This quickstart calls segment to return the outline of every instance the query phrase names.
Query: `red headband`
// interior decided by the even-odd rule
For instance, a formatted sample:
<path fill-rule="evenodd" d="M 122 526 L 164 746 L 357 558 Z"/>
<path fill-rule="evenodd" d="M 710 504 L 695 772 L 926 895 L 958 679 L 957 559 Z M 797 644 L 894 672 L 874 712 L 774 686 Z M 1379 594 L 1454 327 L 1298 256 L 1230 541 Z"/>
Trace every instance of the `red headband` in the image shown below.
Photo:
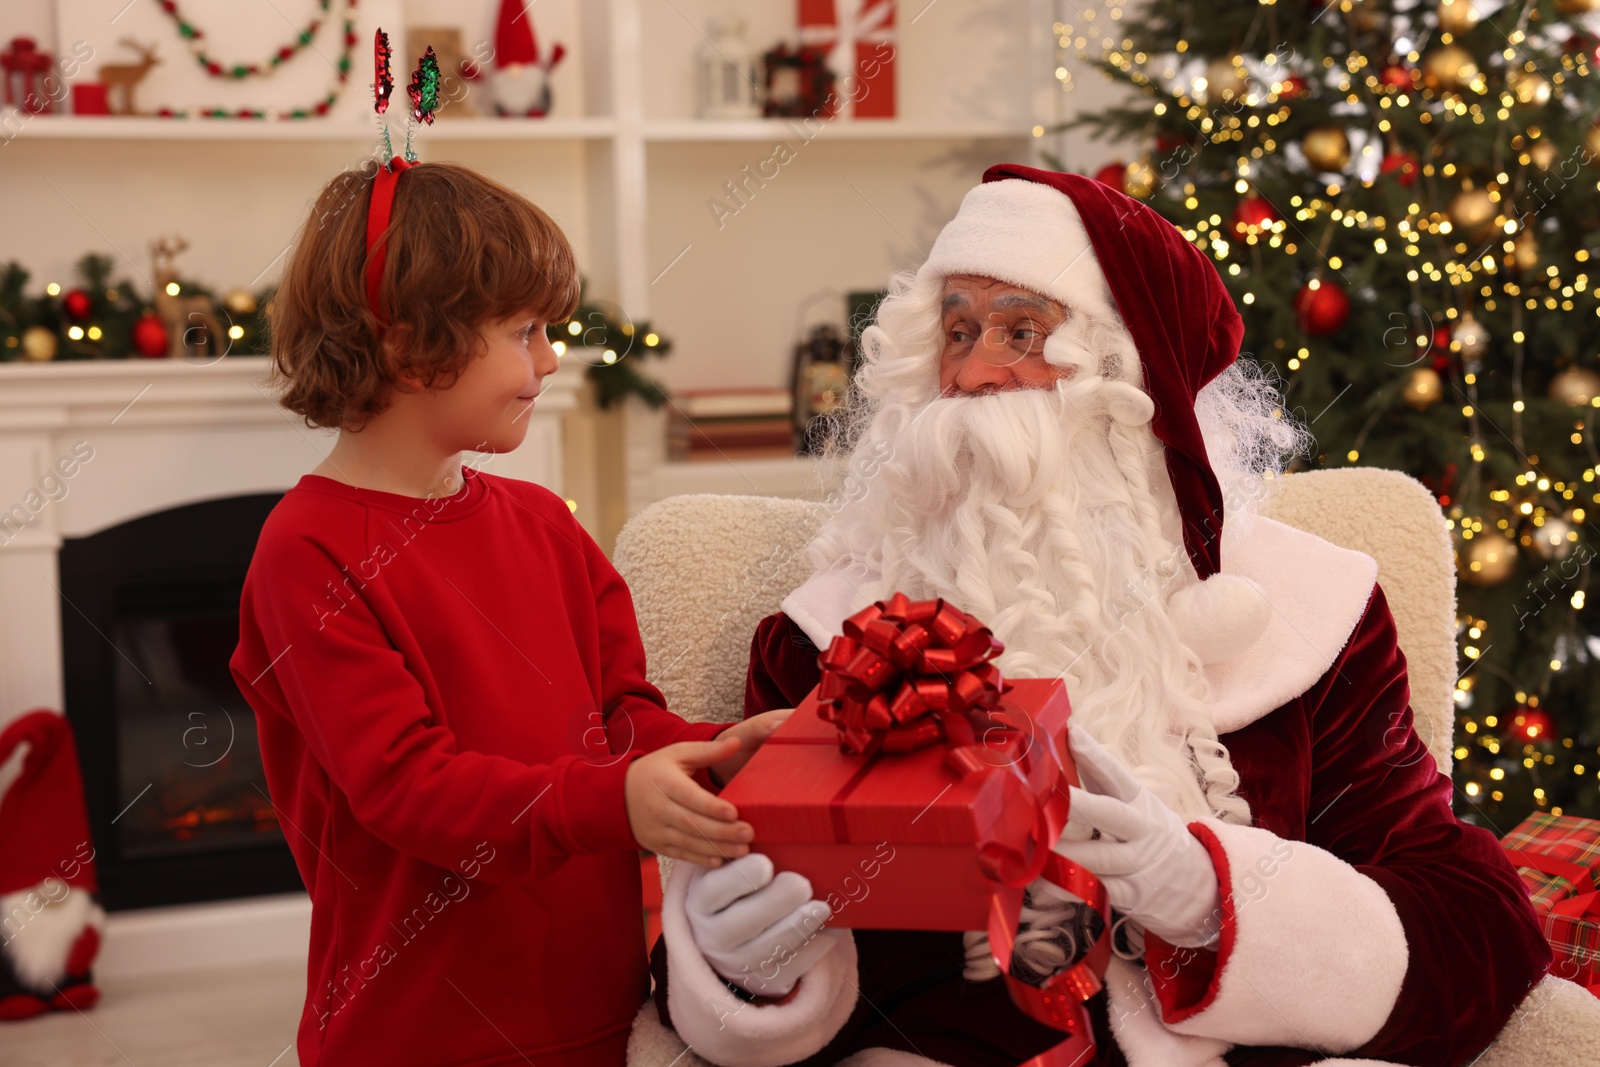
<path fill-rule="evenodd" d="M 399 174 L 413 165 L 397 155 L 385 166 L 381 164 L 375 177 L 367 218 L 366 237 L 367 260 L 366 287 L 368 303 L 378 321 L 380 334 L 389 325 L 381 305 L 381 287 L 388 243 L 386 237 Z"/>

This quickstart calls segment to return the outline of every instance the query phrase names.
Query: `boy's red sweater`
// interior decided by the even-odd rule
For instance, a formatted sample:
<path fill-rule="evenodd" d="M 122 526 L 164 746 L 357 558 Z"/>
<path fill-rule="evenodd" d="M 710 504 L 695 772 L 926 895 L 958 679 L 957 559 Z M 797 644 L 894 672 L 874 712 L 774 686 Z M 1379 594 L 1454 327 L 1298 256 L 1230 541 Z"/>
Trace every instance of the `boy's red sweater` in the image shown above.
<path fill-rule="evenodd" d="M 239 643 L 229 667 L 256 714 L 269 792 L 313 903 L 307 997 L 297 1037 L 301 1064 L 484 1067 L 503 1064 L 622 1064 L 630 1025 L 648 990 L 638 849 L 625 810 L 624 777 L 632 758 L 672 742 L 712 738 L 728 724 L 690 724 L 667 710 L 660 692 L 645 679 L 645 661 L 628 587 L 560 498 L 538 485 L 466 469 L 465 487 L 453 497 L 422 500 L 306 474 L 268 516 L 243 587 Z"/>

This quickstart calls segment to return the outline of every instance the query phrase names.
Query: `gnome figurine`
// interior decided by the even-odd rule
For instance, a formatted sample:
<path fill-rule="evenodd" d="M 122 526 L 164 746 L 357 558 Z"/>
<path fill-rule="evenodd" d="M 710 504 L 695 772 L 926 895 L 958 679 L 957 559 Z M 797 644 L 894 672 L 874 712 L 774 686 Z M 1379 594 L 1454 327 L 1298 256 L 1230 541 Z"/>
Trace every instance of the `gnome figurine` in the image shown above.
<path fill-rule="evenodd" d="M 100 997 L 89 972 L 105 928 L 106 913 L 96 900 L 97 882 L 80 771 L 71 728 L 63 715 L 40 708 L 17 718 L 0 732 L 0 936 L 0 1022 L 27 1018 L 52 1010 L 85 1010 Z"/>
<path fill-rule="evenodd" d="M 564 45 L 554 44 L 545 58 L 541 59 L 531 17 L 527 14 L 523 0 L 501 0 L 494 42 L 493 68 L 489 73 L 490 88 L 496 111 L 500 116 L 543 117 L 548 113 L 551 103 L 549 74 L 565 55 Z"/>

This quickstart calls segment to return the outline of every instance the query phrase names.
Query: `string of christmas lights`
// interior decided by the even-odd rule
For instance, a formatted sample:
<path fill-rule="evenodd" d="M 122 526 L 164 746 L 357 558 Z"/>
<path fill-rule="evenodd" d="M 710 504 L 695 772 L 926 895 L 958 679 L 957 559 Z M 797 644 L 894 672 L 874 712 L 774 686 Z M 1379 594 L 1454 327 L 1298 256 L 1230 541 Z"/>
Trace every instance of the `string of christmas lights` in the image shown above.
<path fill-rule="evenodd" d="M 1067 56 L 1087 57 L 1113 80 L 1142 90 L 1137 101 L 1068 123 L 1149 147 L 1095 175 L 1154 206 L 1214 260 L 1247 321 L 1247 344 L 1285 375 L 1287 395 L 1323 443 L 1319 466 L 1366 463 L 1409 470 L 1429 485 L 1445 511 L 1460 575 L 1457 777 L 1467 817 L 1510 826 L 1531 808 L 1600 816 L 1600 627 L 1588 612 L 1589 518 L 1600 497 L 1594 423 L 1600 392 L 1594 340 L 1599 309 L 1585 234 L 1600 231 L 1600 80 L 1591 77 L 1600 43 L 1590 19 L 1600 0 L 1517 0 L 1493 12 L 1468 0 L 1307 0 L 1210 6 L 1202 24 L 1183 0 L 1152 0 L 1131 20 L 1120 2 L 1076 5 L 1073 23 L 1055 23 L 1060 87 L 1072 91 Z"/>

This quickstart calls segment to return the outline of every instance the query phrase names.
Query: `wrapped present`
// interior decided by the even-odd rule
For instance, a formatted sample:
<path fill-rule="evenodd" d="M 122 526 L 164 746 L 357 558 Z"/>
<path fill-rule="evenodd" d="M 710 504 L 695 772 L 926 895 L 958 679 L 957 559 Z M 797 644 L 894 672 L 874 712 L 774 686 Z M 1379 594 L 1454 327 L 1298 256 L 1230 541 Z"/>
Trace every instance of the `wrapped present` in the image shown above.
<path fill-rule="evenodd" d="M 894 24 L 896 0 L 798 0 L 798 23 L 800 44 L 825 49 L 829 56 L 828 65 L 837 77 L 835 96 L 848 107 L 829 109 L 828 114 L 840 111 L 854 118 L 893 118 L 896 114 L 896 38 Z"/>
<path fill-rule="evenodd" d="M 1534 812 L 1502 840 L 1528 888 L 1533 905 L 1540 916 L 1555 959 L 1550 973 L 1578 982 L 1600 997 L 1600 876 L 1600 821 Z"/>
<path fill-rule="evenodd" d="M 1004 647 L 977 620 L 937 600 L 913 602 L 897 594 L 852 616 L 821 657 L 822 680 L 720 793 L 754 829 L 753 847 L 770 858 L 777 869 L 800 872 L 833 911 L 830 926 L 877 929 L 988 930 L 993 953 L 1015 1002 L 1031 1016 L 1081 1038 L 1089 1032 L 1081 1002 L 1098 991 L 1109 953 L 1109 906 L 1099 879 L 1051 849 L 1066 824 L 1070 786 L 1079 783 L 1065 739 L 1070 706 L 1063 682 L 1052 679 L 1003 680 L 992 660 Z M 1082 898 L 1106 920 L 1102 935 L 1084 958 L 1035 988 L 1008 974 L 1023 889 L 1041 876 Z"/>

